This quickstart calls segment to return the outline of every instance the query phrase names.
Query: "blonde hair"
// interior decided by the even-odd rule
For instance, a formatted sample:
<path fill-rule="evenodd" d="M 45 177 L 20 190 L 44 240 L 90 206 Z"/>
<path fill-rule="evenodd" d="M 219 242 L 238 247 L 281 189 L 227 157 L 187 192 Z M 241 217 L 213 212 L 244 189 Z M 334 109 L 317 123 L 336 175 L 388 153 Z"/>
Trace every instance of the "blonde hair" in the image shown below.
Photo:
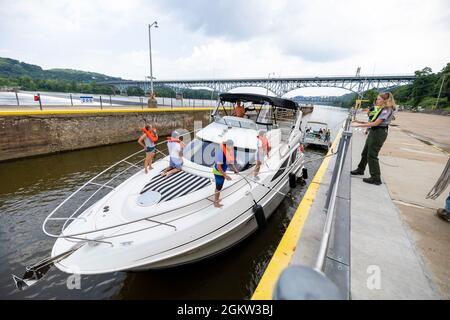
<path fill-rule="evenodd" d="M 393 109 L 394 111 L 396 107 L 396 103 L 394 98 L 391 92 L 386 92 L 378 95 L 384 100 L 383 105 L 383 107 L 387 107 Z"/>

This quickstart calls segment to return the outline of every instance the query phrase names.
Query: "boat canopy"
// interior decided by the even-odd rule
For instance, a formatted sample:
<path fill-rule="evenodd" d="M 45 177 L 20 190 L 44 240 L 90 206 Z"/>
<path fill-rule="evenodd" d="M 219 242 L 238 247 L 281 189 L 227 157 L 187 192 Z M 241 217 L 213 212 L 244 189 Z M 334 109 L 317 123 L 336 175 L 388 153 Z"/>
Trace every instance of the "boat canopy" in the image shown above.
<path fill-rule="evenodd" d="M 228 102 L 235 103 L 239 101 L 244 102 L 251 102 L 257 104 L 269 104 L 275 107 L 277 107 L 296 110 L 300 108 L 298 104 L 292 100 L 269 96 L 255 94 L 241 93 L 224 93 L 219 95 L 220 101 L 224 102 Z"/>

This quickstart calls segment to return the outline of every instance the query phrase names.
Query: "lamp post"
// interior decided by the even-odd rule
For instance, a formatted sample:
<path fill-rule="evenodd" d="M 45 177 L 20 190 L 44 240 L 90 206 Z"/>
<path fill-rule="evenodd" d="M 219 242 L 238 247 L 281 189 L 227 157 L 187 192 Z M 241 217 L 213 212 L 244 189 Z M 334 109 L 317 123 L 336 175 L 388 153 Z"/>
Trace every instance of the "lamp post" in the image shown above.
<path fill-rule="evenodd" d="M 151 97 L 155 96 L 154 95 L 153 84 L 152 63 L 152 59 L 151 40 L 151 27 L 153 26 L 158 29 L 158 25 L 157 21 L 152 22 L 154 23 L 148 25 L 149 31 L 149 51 L 150 69 L 150 79 L 151 93 Z"/>
<path fill-rule="evenodd" d="M 269 80 L 271 75 L 276 75 L 274 74 L 276 73 L 272 72 L 268 74 L 268 82 Z M 266 90 L 267 88 L 266 93 L 266 97 L 268 94 L 268 87 L 269 83 L 267 83 L 267 85 Z"/>

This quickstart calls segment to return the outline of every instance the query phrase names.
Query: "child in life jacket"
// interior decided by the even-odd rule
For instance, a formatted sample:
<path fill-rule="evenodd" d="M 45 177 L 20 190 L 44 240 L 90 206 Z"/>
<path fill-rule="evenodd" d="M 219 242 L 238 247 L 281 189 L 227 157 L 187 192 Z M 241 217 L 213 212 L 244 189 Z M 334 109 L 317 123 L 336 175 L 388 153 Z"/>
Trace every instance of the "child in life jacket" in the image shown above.
<path fill-rule="evenodd" d="M 168 139 L 167 143 L 170 159 L 169 163 L 169 167 L 164 170 L 161 175 L 167 177 L 178 172 L 182 170 L 183 160 L 182 156 L 183 154 L 184 143 L 180 139 L 180 135 L 177 131 L 173 131 L 171 135 Z"/>
<path fill-rule="evenodd" d="M 226 173 L 229 165 L 237 175 L 238 171 L 234 164 L 235 160 L 233 147 L 235 143 L 230 139 L 219 145 L 215 153 L 215 163 L 213 167 L 213 172 L 216 186 L 214 198 L 214 205 L 217 209 L 223 206 L 220 202 L 220 193 L 223 187 L 225 180 L 231 180 L 231 177 Z"/>
<path fill-rule="evenodd" d="M 158 136 L 155 127 L 154 129 L 152 125 L 146 125 L 145 127 L 141 129 L 143 133 L 138 140 L 138 143 L 144 148 L 146 153 L 146 157 L 144 163 L 144 169 L 146 174 L 147 174 L 149 169 L 153 169 L 152 165 L 153 159 L 156 153 L 155 144 L 158 140 Z"/>
<path fill-rule="evenodd" d="M 257 138 L 258 140 L 257 145 L 256 158 L 255 156 L 256 163 L 255 168 L 253 174 L 255 180 L 259 180 L 258 174 L 262 163 L 264 163 L 264 158 L 269 154 L 270 148 L 268 140 L 266 136 L 266 131 L 264 130 L 259 130 Z"/>

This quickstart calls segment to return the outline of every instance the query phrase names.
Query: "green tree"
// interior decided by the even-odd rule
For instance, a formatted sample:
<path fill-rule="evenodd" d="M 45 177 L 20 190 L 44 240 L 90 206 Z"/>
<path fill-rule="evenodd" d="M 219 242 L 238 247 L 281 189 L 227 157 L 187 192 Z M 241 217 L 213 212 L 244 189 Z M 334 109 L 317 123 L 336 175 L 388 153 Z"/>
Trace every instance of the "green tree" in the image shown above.
<path fill-rule="evenodd" d="M 127 89 L 127 95 L 130 96 L 145 96 L 145 92 L 139 87 L 130 87 L 128 88 Z"/>
<path fill-rule="evenodd" d="M 412 86 L 411 94 L 413 106 L 418 106 L 422 100 L 426 97 L 433 96 L 435 91 L 435 84 L 438 77 L 433 73 L 431 68 L 426 67 L 423 69 L 415 72 L 416 78 Z"/>

